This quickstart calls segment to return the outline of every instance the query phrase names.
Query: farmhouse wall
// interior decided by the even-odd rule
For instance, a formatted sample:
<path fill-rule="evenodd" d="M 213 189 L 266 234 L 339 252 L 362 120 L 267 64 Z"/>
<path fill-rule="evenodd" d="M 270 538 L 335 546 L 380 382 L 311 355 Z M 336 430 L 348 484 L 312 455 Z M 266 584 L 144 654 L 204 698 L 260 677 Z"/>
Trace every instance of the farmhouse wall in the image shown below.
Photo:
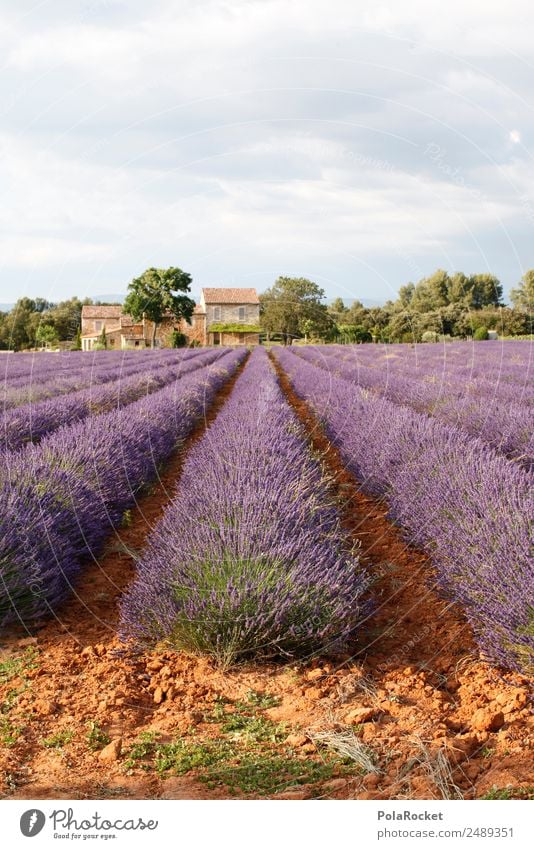
<path fill-rule="evenodd" d="M 259 304 L 245 304 L 241 305 L 227 304 L 216 305 L 210 304 L 206 306 L 208 330 L 210 323 L 234 324 L 239 322 L 250 325 L 259 325 Z M 239 308 L 244 309 L 244 317 L 240 318 Z"/>
<path fill-rule="evenodd" d="M 185 334 L 190 342 L 194 341 L 201 345 L 206 345 L 205 319 L 205 315 L 198 313 L 192 316 L 190 324 L 182 318 L 180 325 L 180 331 Z"/>
<path fill-rule="evenodd" d="M 255 333 L 243 333 L 221 332 L 220 337 L 220 344 L 224 346 L 247 345 L 255 345 L 259 344 L 259 334 Z"/>

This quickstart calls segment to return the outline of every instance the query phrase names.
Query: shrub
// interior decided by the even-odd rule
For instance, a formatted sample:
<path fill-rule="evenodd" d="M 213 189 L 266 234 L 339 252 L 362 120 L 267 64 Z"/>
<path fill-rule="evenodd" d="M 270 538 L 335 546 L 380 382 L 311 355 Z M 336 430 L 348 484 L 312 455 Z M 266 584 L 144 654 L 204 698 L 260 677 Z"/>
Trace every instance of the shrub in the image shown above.
<path fill-rule="evenodd" d="M 123 602 L 121 634 L 147 646 L 161 640 L 177 649 L 210 654 L 224 667 L 246 657 L 284 657 L 337 647 L 358 627 L 369 610 L 362 598 L 370 583 L 339 523 L 339 516 L 320 465 L 310 454 L 297 419 L 284 398 L 264 350 L 256 349 L 218 418 L 187 456 L 177 496 L 154 531 L 138 567 L 138 578 Z"/>
<path fill-rule="evenodd" d="M 158 465 L 166 459 L 205 413 L 206 407 L 246 354 L 242 350 L 224 354 L 212 368 L 188 374 L 159 391 L 135 401 L 127 407 L 67 425 L 48 435 L 37 445 L 31 445 L 20 451 L 3 453 L 0 465 L 0 626 L 18 620 L 27 623 L 51 613 L 67 595 L 86 562 L 96 556 L 107 538 L 120 523 L 125 511 L 133 505 L 140 489 L 156 475 Z"/>
<path fill-rule="evenodd" d="M 474 331 L 473 338 L 474 340 L 479 341 L 487 340 L 489 338 L 488 329 L 485 327 L 479 327 Z"/>
<path fill-rule="evenodd" d="M 279 349 L 274 354 L 288 374 L 298 395 L 310 404 L 350 470 L 367 491 L 388 501 L 390 517 L 403 528 L 411 543 L 426 548 L 433 561 L 439 585 L 447 596 L 462 605 L 486 658 L 530 676 L 534 669 L 534 564 L 532 558 L 532 518 L 534 514 L 531 475 L 459 428 L 441 424 L 430 417 L 376 396 L 304 361 L 302 355 Z"/>
<path fill-rule="evenodd" d="M 180 331 L 174 330 L 171 336 L 171 347 L 176 348 L 185 347 L 188 341 L 186 335 Z"/>

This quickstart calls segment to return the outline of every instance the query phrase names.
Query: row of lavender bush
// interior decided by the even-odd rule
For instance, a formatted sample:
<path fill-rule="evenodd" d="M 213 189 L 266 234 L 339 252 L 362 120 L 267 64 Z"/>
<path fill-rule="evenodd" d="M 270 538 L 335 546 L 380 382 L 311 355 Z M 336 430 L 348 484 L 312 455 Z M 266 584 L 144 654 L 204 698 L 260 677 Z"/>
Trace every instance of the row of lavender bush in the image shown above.
<path fill-rule="evenodd" d="M 3 410 L 67 393 L 132 375 L 141 373 L 147 366 L 168 365 L 198 355 L 200 351 L 187 349 L 183 350 L 168 349 L 163 351 L 144 351 L 126 358 L 121 351 L 97 352 L 99 358 L 94 358 L 89 354 L 84 354 L 87 358 L 83 363 L 80 359 L 71 369 L 58 371 L 54 366 L 54 355 L 40 354 L 44 361 L 28 374 L 11 381 L 6 379 L 2 381 L 0 393 L 0 405 Z"/>
<path fill-rule="evenodd" d="M 514 344 L 507 342 L 493 350 L 493 355 L 484 359 L 486 370 L 482 370 L 480 361 L 476 367 L 463 364 L 463 360 L 440 357 L 437 351 L 432 350 L 435 346 L 421 346 L 414 365 L 408 345 L 404 351 L 379 352 L 373 357 L 373 346 L 365 345 L 342 346 L 334 345 L 317 347 L 324 356 L 351 362 L 356 368 L 363 366 L 379 371 L 386 381 L 394 376 L 407 379 L 435 393 L 424 400 L 431 403 L 443 396 L 468 397 L 476 399 L 487 399 L 534 405 L 534 397 L 531 392 L 533 370 L 527 355 L 530 347 L 523 345 L 525 355 L 515 363 L 509 363 L 514 352 L 506 346 Z"/>
<path fill-rule="evenodd" d="M 425 548 L 433 557 L 439 584 L 450 597 L 462 605 L 486 656 L 508 667 L 525 672 L 532 671 L 534 656 L 534 563 L 532 557 L 532 534 L 533 500 L 530 475 L 490 449 L 479 439 L 466 439 L 461 431 L 364 392 L 346 380 L 334 377 L 285 349 L 275 353 L 299 396 L 309 403 L 324 426 L 329 437 L 339 449 L 344 461 L 366 490 L 387 500 L 391 518 L 405 529 L 411 542 Z"/>
<path fill-rule="evenodd" d="M 394 344 L 329 346 L 330 351 L 337 347 L 351 353 L 363 365 L 375 366 L 383 370 L 396 370 L 417 378 L 438 375 L 446 380 L 449 375 L 462 379 L 467 383 L 483 384 L 489 381 L 492 386 L 509 384 L 523 387 L 532 382 L 534 363 L 532 346 L 521 342 L 507 340 L 488 344 L 461 342 L 441 344 Z"/>
<path fill-rule="evenodd" d="M 157 474 L 158 467 L 184 438 L 203 414 L 218 390 L 229 378 L 246 354 L 242 351 L 228 352 L 217 362 L 133 403 L 125 409 L 89 418 L 77 424 L 60 428 L 37 445 L 4 455 L 0 468 L 0 625 L 18 619 L 25 624 L 54 610 L 72 588 L 72 583 L 89 558 L 93 557 L 133 503 L 139 490 Z"/>
<path fill-rule="evenodd" d="M 146 361 L 146 366 L 130 376 L 122 377 L 65 395 L 61 395 L 41 402 L 26 404 L 7 411 L 0 417 L 0 449 L 11 451 L 17 449 L 30 442 L 37 442 L 44 436 L 64 424 L 80 421 L 89 416 L 124 407 L 145 395 L 149 395 L 183 376 L 213 362 L 225 353 L 225 348 L 213 350 L 204 350 L 192 357 L 180 357 L 177 362 Z"/>
<path fill-rule="evenodd" d="M 366 366 L 341 352 L 337 357 L 335 352 L 326 351 L 325 347 L 297 348 L 298 355 L 336 376 L 353 382 L 363 388 L 382 395 L 394 403 L 410 407 L 419 413 L 428 414 L 441 421 L 459 428 L 471 436 L 477 437 L 512 460 L 516 461 L 526 469 L 531 469 L 534 464 L 534 435 L 532 427 L 532 410 L 525 405 L 493 397 L 476 397 L 463 391 L 462 380 L 452 391 L 450 385 L 444 386 L 437 380 L 433 382 L 413 379 L 394 372 Z M 518 387 L 517 396 L 521 393 Z"/>
<path fill-rule="evenodd" d="M 310 454 L 297 419 L 284 398 L 264 350 L 256 348 L 220 414 L 187 457 L 176 496 L 152 534 L 138 567 L 138 576 L 122 605 L 122 637 L 144 645 L 162 641 L 176 648 L 213 655 L 223 667 L 244 657 L 288 656 L 335 648 L 357 629 L 369 611 L 362 598 L 370 583 L 340 524 L 338 513 L 319 463 Z"/>
<path fill-rule="evenodd" d="M 186 353 L 184 349 L 142 349 L 117 350 L 111 349 L 86 352 L 77 351 L 56 353 L 46 352 L 27 352 L 5 355 L 0 358 L 0 382 L 4 385 L 19 385 L 38 381 L 42 378 L 54 374 L 59 377 L 90 372 L 101 367 L 108 367 L 120 363 L 123 368 L 132 364 L 139 363 L 144 359 L 162 359 Z"/>

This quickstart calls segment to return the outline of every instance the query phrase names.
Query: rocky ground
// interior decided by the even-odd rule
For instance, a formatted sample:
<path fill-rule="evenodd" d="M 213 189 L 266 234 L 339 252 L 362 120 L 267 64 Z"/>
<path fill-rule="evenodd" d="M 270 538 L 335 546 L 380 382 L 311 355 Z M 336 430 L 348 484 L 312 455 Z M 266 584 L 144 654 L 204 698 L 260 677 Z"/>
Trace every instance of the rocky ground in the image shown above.
<path fill-rule="evenodd" d="M 173 459 L 156 485 L 138 503 L 127 525 L 112 538 L 98 564 L 88 568 L 73 600 L 31 635 L 19 631 L 2 637 L 0 649 L 0 779 L 3 798 L 287 798 L 427 799 L 432 798 L 534 798 L 534 781 L 531 759 L 534 729 L 529 681 L 483 663 L 461 611 L 445 602 L 433 589 L 432 569 L 424 555 L 406 544 L 399 530 L 388 521 L 385 505 L 362 494 L 311 416 L 284 381 L 284 388 L 309 432 L 311 444 L 330 471 L 347 528 L 361 543 L 361 554 L 377 578 L 373 589 L 379 608 L 359 639 L 343 657 L 318 657 L 279 665 L 249 664 L 221 673 L 211 661 L 161 650 L 139 655 L 122 647 L 116 636 L 119 599 L 135 573 L 132 552 L 141 548 L 179 481 L 183 453 Z M 204 424 L 197 429 L 190 442 L 202 435 Z M 209 416 L 212 420 L 230 387 Z"/>

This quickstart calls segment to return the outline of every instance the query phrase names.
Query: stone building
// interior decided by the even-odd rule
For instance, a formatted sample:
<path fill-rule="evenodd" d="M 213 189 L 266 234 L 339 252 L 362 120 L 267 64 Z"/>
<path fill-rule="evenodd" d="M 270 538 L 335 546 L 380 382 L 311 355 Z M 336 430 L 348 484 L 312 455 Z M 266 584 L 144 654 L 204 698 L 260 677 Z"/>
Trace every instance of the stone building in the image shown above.
<path fill-rule="evenodd" d="M 219 288 L 201 288 L 200 302 L 196 305 L 190 325 L 183 321 L 181 329 L 191 341 L 195 340 L 202 345 L 221 345 L 230 346 L 259 344 L 260 320 L 259 312 L 260 304 L 256 290 L 252 288 Z"/>
<path fill-rule="evenodd" d="M 260 303 L 255 288 L 202 288 L 199 302 L 195 307 L 190 324 L 182 319 L 179 323 L 171 317 L 157 327 L 156 347 L 166 347 L 171 345 L 172 332 L 176 328 L 186 335 L 189 343 L 205 346 L 218 345 L 231 346 L 259 344 L 259 315 Z M 129 315 L 124 313 L 120 305 L 102 306 L 85 304 L 82 308 L 81 339 L 83 351 L 91 351 L 105 329 L 107 349 L 134 349 L 150 347 L 154 323 L 146 319 L 137 322 Z"/>
<path fill-rule="evenodd" d="M 124 313 L 120 305 L 103 306 L 95 305 L 86 305 L 82 306 L 81 329 L 82 350 L 90 351 L 99 340 L 103 329 L 105 329 L 107 348 L 112 349 L 134 349 L 150 347 L 153 333 L 153 322 L 143 319 L 137 323 L 130 315 Z M 163 347 L 171 345 L 170 338 L 176 322 L 168 319 L 158 326 L 156 338 L 156 347 Z"/>

